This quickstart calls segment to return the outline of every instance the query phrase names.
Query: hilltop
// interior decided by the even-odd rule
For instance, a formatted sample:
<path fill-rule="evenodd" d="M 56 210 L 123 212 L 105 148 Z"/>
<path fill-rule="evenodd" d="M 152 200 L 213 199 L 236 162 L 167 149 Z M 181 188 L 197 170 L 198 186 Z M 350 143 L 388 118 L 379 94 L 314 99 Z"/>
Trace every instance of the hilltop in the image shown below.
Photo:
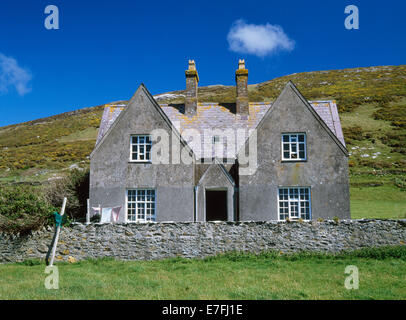
<path fill-rule="evenodd" d="M 267 101 L 275 99 L 288 81 L 292 80 L 305 97 L 309 100 L 328 99 L 337 100 L 339 111 L 350 156 L 351 180 L 353 185 L 389 183 L 393 185 L 405 183 L 404 176 L 406 169 L 406 65 L 400 65 L 298 73 L 277 78 L 262 83 L 249 85 L 249 101 Z M 41 183 L 57 177 L 73 167 L 87 167 L 89 163 L 89 156 L 94 146 L 104 106 L 100 105 L 19 124 L 0 127 L 0 183 Z M 216 86 L 199 87 L 199 101 L 228 103 L 235 101 L 235 86 Z M 159 103 L 182 103 L 184 99 L 184 90 L 179 90 L 154 96 Z"/>

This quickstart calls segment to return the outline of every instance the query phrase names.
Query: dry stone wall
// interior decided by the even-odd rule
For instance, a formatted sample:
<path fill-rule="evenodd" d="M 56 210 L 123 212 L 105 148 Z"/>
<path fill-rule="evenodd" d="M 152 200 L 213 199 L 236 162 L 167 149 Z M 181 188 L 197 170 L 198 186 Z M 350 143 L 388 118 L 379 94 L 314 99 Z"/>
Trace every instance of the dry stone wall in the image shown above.
<path fill-rule="evenodd" d="M 184 257 L 188 258 L 203 257 L 231 251 L 260 252 L 266 250 L 277 250 L 285 253 L 298 251 L 335 252 L 371 247 L 394 245 L 404 245 L 406 241 L 406 220 L 347 220 L 349 221 L 297 222 L 221 222 L 125 224 L 77 224 L 62 228 L 55 261 L 75 261 L 89 258 L 112 257 L 122 260 L 145 260 L 175 257 Z M 0 263 L 22 261 L 28 259 L 45 259 L 54 235 L 54 228 L 48 227 L 25 236 L 0 234 Z"/>

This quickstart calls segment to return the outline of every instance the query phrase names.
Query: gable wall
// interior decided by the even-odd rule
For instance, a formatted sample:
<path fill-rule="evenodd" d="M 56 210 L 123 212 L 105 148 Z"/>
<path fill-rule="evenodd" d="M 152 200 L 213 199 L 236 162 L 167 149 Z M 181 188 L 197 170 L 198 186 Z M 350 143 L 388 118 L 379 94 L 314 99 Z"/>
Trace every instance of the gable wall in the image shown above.
<path fill-rule="evenodd" d="M 278 220 L 277 198 L 278 186 L 296 186 L 311 187 L 312 207 L 312 218 L 332 218 L 336 216 L 340 218 L 350 218 L 348 174 L 348 160 L 346 155 L 337 145 L 322 126 L 299 98 L 291 87 L 288 86 L 274 104 L 271 111 L 267 113 L 257 132 L 258 146 L 258 167 L 254 175 L 246 176 L 240 176 L 239 200 L 241 220 Z M 305 132 L 307 136 L 307 162 L 281 162 L 281 133 Z"/>
<path fill-rule="evenodd" d="M 156 207 L 157 221 L 193 221 L 194 207 L 194 169 L 193 164 L 188 165 L 182 164 L 146 164 L 129 162 L 130 154 L 130 134 L 149 134 L 151 130 L 160 128 L 166 130 L 170 133 L 168 125 L 154 107 L 143 89 L 139 89 L 139 93 L 133 101 L 116 121 L 111 130 L 91 156 L 90 187 L 90 196 L 91 206 L 96 206 L 100 204 L 104 207 L 122 206 L 125 211 L 125 203 L 126 189 L 135 188 L 156 188 Z M 172 159 L 172 150 L 170 150 L 170 159 Z"/>

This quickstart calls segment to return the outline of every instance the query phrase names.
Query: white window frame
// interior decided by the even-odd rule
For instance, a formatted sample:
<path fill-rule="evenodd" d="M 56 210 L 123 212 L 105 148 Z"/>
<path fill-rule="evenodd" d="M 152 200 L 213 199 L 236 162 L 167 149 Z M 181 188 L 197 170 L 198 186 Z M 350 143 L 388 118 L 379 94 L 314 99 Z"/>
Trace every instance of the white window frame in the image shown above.
<path fill-rule="evenodd" d="M 311 200 L 311 187 L 279 187 L 278 190 L 277 200 L 278 202 L 278 221 L 284 221 L 287 217 L 290 220 L 297 220 L 301 218 L 306 221 L 310 221 L 312 219 Z M 287 212 L 288 216 L 281 218 L 281 214 L 286 215 L 286 212 L 281 213 L 281 209 L 285 209 Z M 306 218 L 306 210 L 308 207 L 308 218 Z M 306 199 L 306 189 L 307 191 L 308 199 Z M 297 209 L 298 214 L 294 214 L 296 210 Z M 283 206 L 280 205 L 283 203 Z M 287 208 L 286 204 L 287 202 Z"/>
<path fill-rule="evenodd" d="M 151 135 L 147 134 L 139 134 L 135 135 L 131 135 L 130 138 L 130 157 L 129 161 L 131 162 L 150 163 L 151 161 L 151 154 L 152 144 Z M 133 144 L 133 138 L 137 138 L 137 142 Z M 136 159 L 133 158 L 134 154 L 138 154 Z M 139 142 L 141 138 L 143 138 L 143 142 Z M 141 159 L 141 155 L 144 155 L 144 159 Z M 147 150 L 147 146 L 149 146 L 149 153 Z M 143 147 L 143 152 L 141 152 L 141 147 Z M 136 151 L 132 150 L 135 149 L 132 147 L 136 147 Z M 148 138 L 149 142 L 146 142 Z"/>
<path fill-rule="evenodd" d="M 282 133 L 281 138 L 281 147 L 282 161 L 307 161 L 307 140 L 306 133 L 300 132 L 298 133 Z M 300 145 L 304 145 L 304 158 L 299 158 L 300 152 Z M 299 142 L 299 136 L 303 136 L 304 137 L 304 141 L 303 142 Z M 284 142 L 284 137 L 285 137 L 288 136 L 289 138 L 289 142 Z M 290 146 L 289 147 L 289 151 L 285 151 L 284 146 L 286 145 Z M 289 152 L 289 158 L 285 158 L 285 152 Z M 297 154 L 297 158 L 292 158 L 293 154 Z M 296 151 L 293 150 L 296 149 Z"/>
<path fill-rule="evenodd" d="M 150 188 L 141 189 L 135 188 L 137 189 L 126 189 L 126 222 L 143 222 L 145 223 L 156 222 L 156 189 Z M 139 218 L 139 209 L 144 208 L 144 218 Z M 148 210 L 152 210 L 153 214 L 149 214 L 151 220 L 147 220 Z M 130 193 L 135 193 L 130 195 L 135 197 L 135 200 L 129 200 Z M 129 209 L 134 210 L 134 213 L 129 214 Z M 129 220 L 130 216 L 134 216 L 134 219 Z M 138 197 L 144 197 L 144 199 L 138 200 Z M 153 192 L 153 194 L 148 194 L 148 192 Z M 149 195 L 150 199 L 147 199 Z M 144 194 L 141 193 L 144 192 Z"/>

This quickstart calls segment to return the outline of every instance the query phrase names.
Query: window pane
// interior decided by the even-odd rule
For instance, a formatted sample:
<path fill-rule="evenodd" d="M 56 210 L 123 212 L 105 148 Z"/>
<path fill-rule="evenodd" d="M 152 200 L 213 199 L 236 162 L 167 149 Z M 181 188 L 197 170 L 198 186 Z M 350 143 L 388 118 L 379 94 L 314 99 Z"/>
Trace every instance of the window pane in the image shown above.
<path fill-rule="evenodd" d="M 305 160 L 306 154 L 306 148 L 305 135 L 303 134 L 284 134 L 282 137 L 282 151 L 283 159 L 288 160 Z"/>
<path fill-rule="evenodd" d="M 278 190 L 279 212 L 279 219 L 284 220 L 287 218 L 291 218 L 296 219 L 301 218 L 306 220 L 310 220 L 310 188 L 298 187 L 294 187 L 290 188 L 281 188 Z"/>
<path fill-rule="evenodd" d="M 299 216 L 298 203 L 296 202 L 291 202 L 291 207 L 290 205 L 291 212 L 291 216 L 294 218 L 298 218 Z"/>
<path fill-rule="evenodd" d="M 144 135 L 146 136 L 133 136 L 131 140 L 131 159 L 135 161 L 139 161 L 150 160 L 150 151 L 152 146 L 152 142 L 150 136 L 148 135 Z"/>
<path fill-rule="evenodd" d="M 155 221 L 155 190 L 149 189 L 140 189 L 136 190 L 128 190 L 127 203 L 127 217 L 129 221 Z"/>

